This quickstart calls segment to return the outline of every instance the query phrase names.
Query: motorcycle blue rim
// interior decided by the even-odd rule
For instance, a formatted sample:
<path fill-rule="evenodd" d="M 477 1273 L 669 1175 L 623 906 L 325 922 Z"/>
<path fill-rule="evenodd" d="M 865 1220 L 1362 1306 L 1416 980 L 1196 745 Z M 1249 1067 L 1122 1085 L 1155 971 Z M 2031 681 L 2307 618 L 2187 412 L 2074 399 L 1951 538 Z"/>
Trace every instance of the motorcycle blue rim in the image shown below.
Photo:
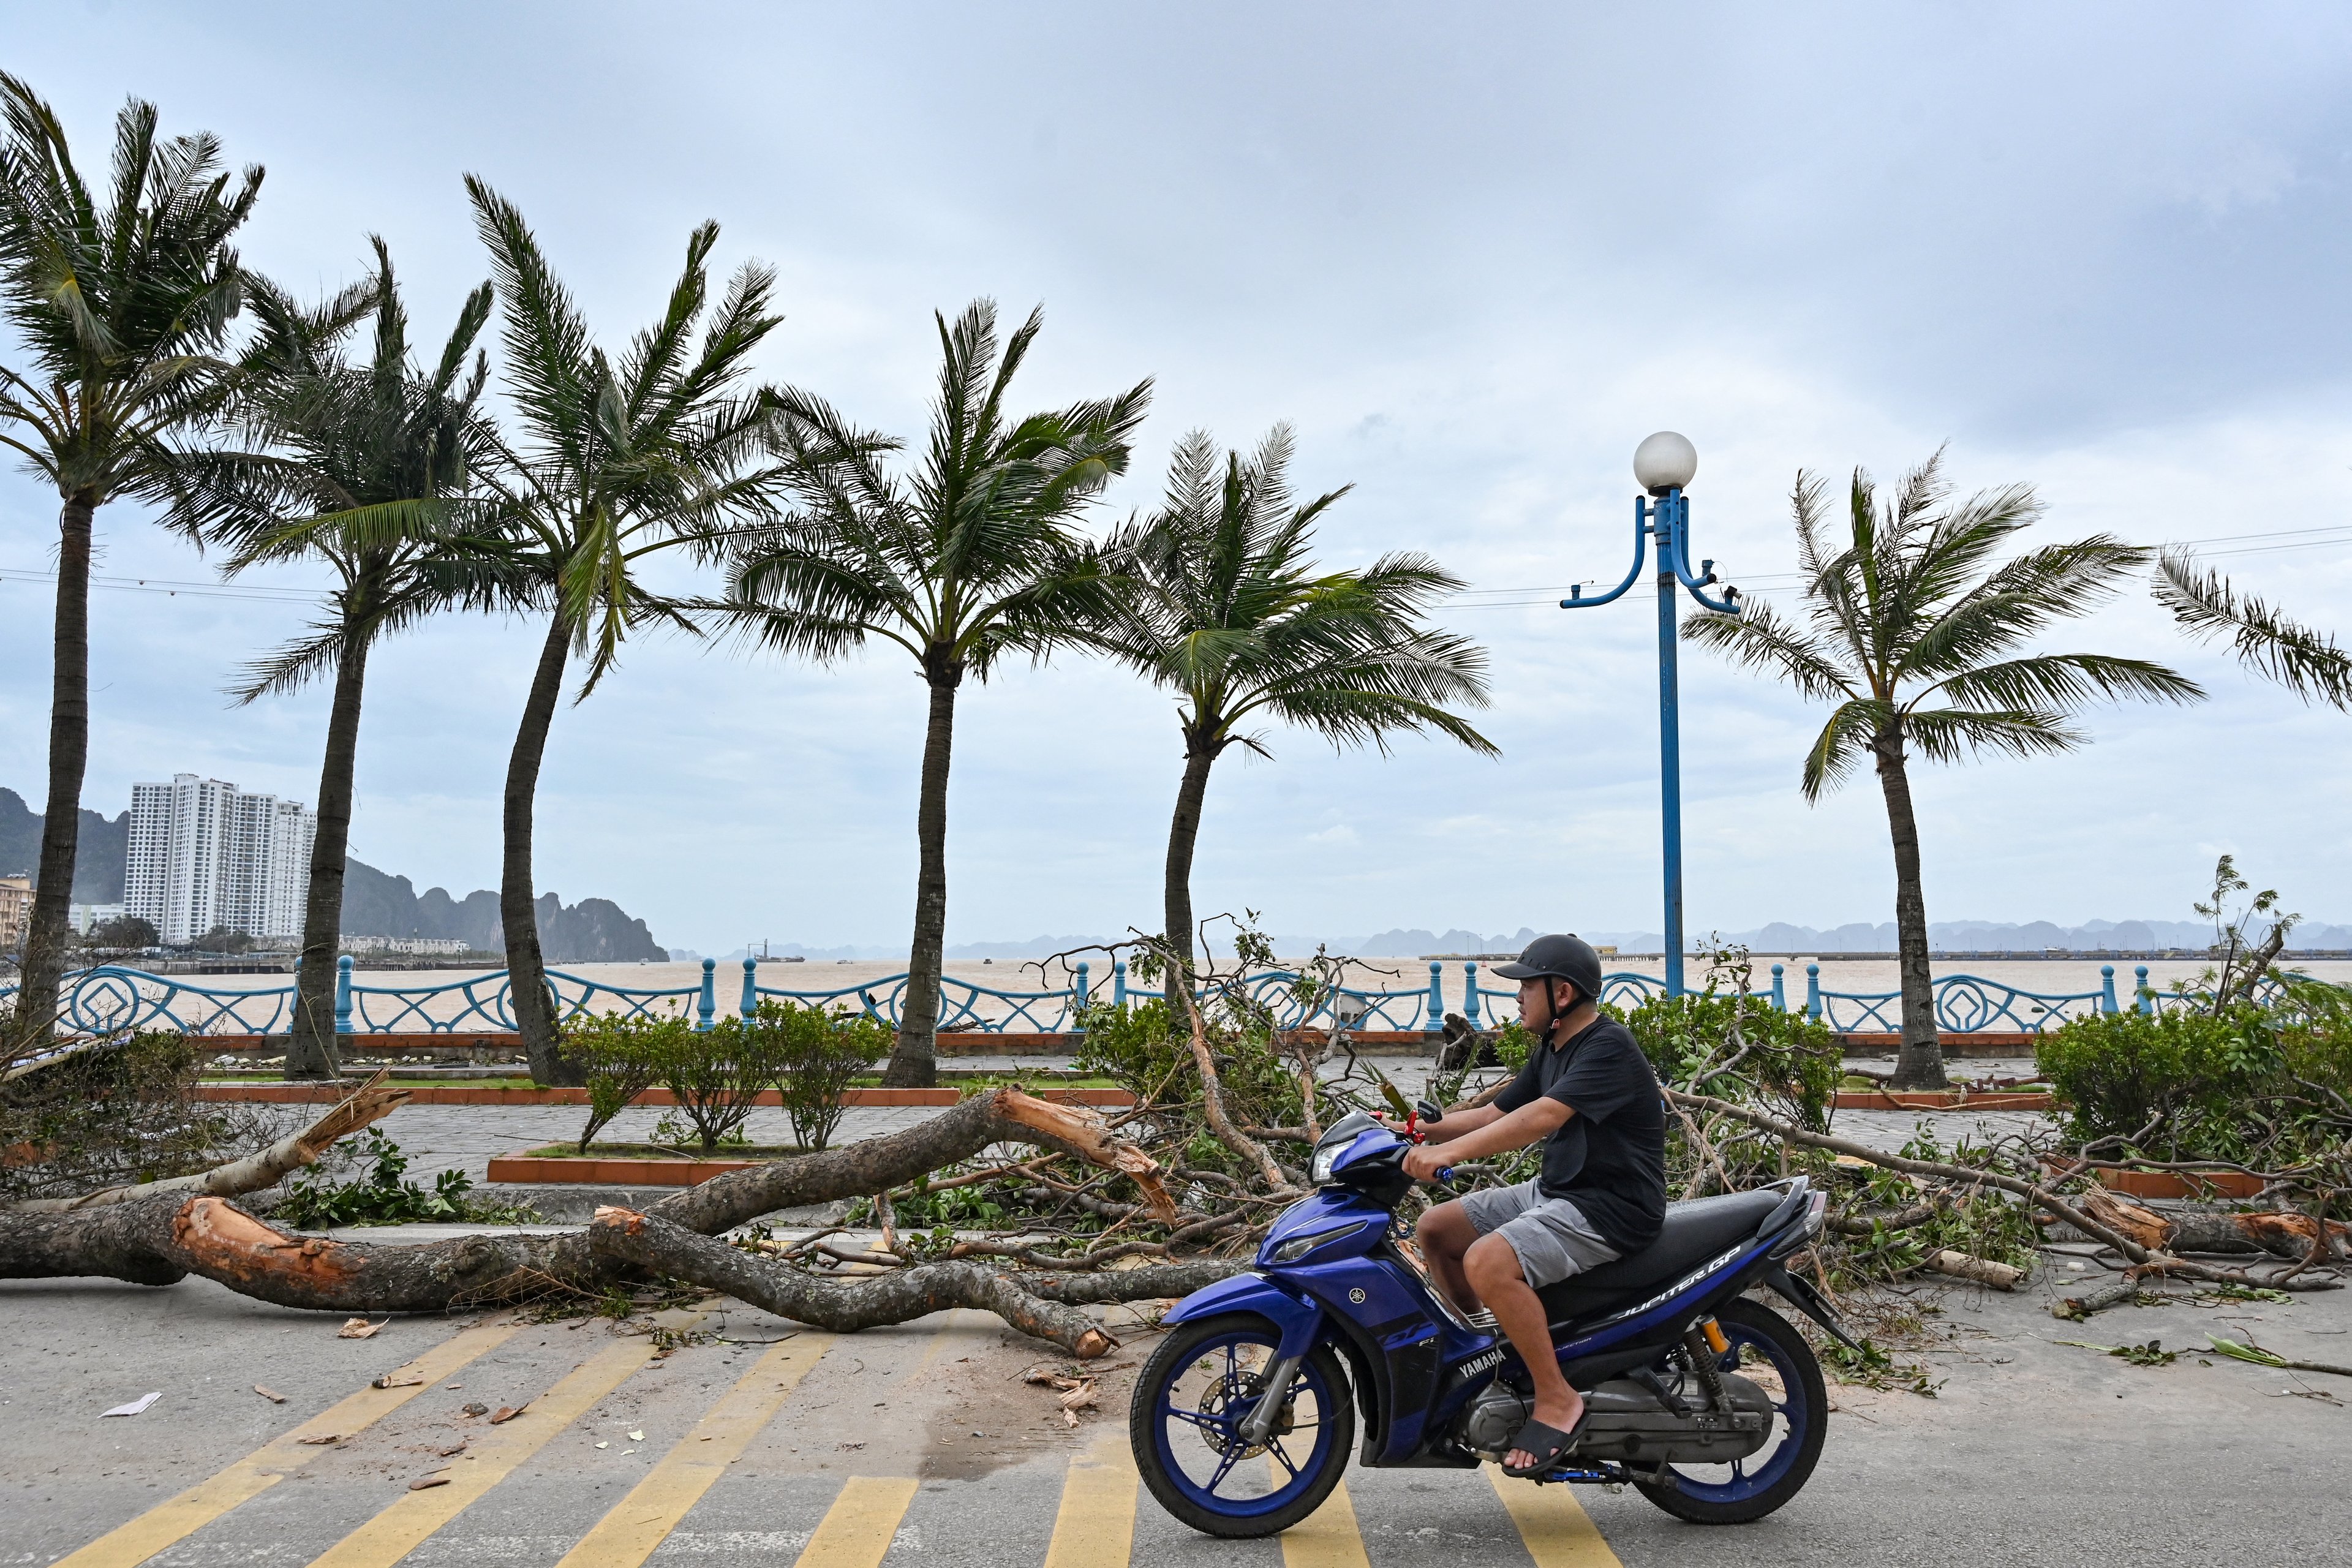
<path fill-rule="evenodd" d="M 1246 1459 L 1225 1458 L 1205 1486 L 1196 1482 L 1179 1461 L 1171 1440 L 1175 1428 L 1202 1431 L 1202 1448 L 1214 1452 L 1205 1439 L 1205 1429 L 1221 1428 L 1229 1436 L 1256 1402 L 1223 1413 L 1222 1421 L 1174 1406 L 1170 1394 L 1189 1370 L 1203 1359 L 1223 1360 L 1222 1376 L 1229 1384 L 1240 1375 L 1235 1352 L 1244 1347 L 1264 1350 L 1270 1359 L 1276 1342 L 1272 1331 L 1240 1330 L 1219 1335 L 1204 1342 L 1173 1368 L 1153 1394 L 1154 1437 L 1162 1469 L 1175 1488 L 1198 1506 L 1230 1518 L 1258 1517 L 1283 1508 L 1314 1482 L 1329 1457 L 1332 1435 L 1328 1415 L 1333 1410 L 1332 1393 L 1312 1361 L 1302 1363 L 1288 1390 L 1293 1398 L 1311 1394 L 1318 1415 L 1312 1428 L 1297 1428 L 1288 1436 L 1292 1439 L 1311 1429 L 1315 1440 L 1303 1458 L 1291 1451 L 1281 1437 L 1270 1439 L 1269 1451 L 1290 1474 L 1286 1486 L 1260 1497 L 1220 1494 L 1215 1488 L 1240 1473 L 1242 1465 L 1265 1465 L 1267 1455 Z"/>
<path fill-rule="evenodd" d="M 1739 1502 L 1757 1496 L 1779 1482 L 1796 1463 L 1815 1415 L 1807 1403 L 1807 1390 L 1793 1359 L 1776 1342 L 1748 1325 L 1726 1320 L 1719 1323 L 1731 1347 L 1718 1363 L 1725 1373 L 1738 1372 L 1742 1346 L 1753 1346 L 1779 1375 L 1785 1398 L 1771 1407 L 1786 1423 L 1786 1430 L 1761 1467 L 1752 1471 L 1746 1469 L 1747 1460 L 1731 1461 L 1732 1479 L 1722 1483 L 1701 1481 L 1672 1465 L 1681 1493 L 1698 1500 L 1721 1503 Z"/>

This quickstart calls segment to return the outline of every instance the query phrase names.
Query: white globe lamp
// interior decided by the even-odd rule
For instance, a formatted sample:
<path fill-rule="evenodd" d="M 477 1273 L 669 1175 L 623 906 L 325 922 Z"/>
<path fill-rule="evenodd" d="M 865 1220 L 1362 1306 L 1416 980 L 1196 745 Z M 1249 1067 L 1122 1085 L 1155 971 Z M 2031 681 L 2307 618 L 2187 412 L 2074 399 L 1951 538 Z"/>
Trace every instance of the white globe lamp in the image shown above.
<path fill-rule="evenodd" d="M 1694 445 L 1685 437 L 1675 431 L 1659 431 L 1641 441 L 1633 457 L 1633 468 L 1637 481 L 1646 492 L 1656 495 L 1688 487 L 1697 468 L 1697 455 Z"/>

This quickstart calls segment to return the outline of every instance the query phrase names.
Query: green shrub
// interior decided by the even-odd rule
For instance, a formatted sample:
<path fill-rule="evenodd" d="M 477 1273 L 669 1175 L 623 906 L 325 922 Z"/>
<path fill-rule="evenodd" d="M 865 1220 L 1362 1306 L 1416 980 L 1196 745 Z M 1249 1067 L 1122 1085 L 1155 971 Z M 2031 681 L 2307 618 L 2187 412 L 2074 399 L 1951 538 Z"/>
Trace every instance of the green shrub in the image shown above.
<path fill-rule="evenodd" d="M 664 1077 L 675 1054 L 694 1032 L 683 1015 L 611 1015 L 578 1017 L 564 1027 L 559 1049 L 581 1069 L 589 1096 L 589 1111 L 578 1140 L 579 1152 L 584 1155 L 596 1133 Z"/>
<path fill-rule="evenodd" d="M 2070 1131 L 2078 1141 L 2134 1137 L 2162 1113 L 2165 1121 L 2150 1139 L 2150 1149 L 2186 1158 L 2229 1158 L 2242 1141 L 2238 1110 L 2276 1079 L 2284 1064 L 2273 1020 L 2257 1008 L 2242 1005 L 2217 1015 L 2180 1006 L 2151 1016 L 2135 1010 L 2075 1018 L 2037 1039 L 2036 1070 L 2070 1106 Z"/>
<path fill-rule="evenodd" d="M 761 1053 L 775 1060 L 781 1098 L 797 1143 L 809 1151 L 825 1148 L 843 1114 L 843 1097 L 855 1077 L 891 1049 L 892 1035 L 887 1024 L 869 1015 L 844 1010 L 831 1015 L 819 1008 L 762 999 L 749 1023 L 750 1031 L 772 1036 L 774 1043 Z"/>
<path fill-rule="evenodd" d="M 742 1142 L 740 1129 L 754 1110 L 760 1094 L 777 1085 L 788 1058 L 783 1028 L 761 1023 L 757 1013 L 751 1020 L 728 1016 L 705 1032 L 688 1029 L 677 1038 L 667 1038 L 662 1079 L 675 1099 L 676 1113 L 693 1132 L 705 1152 L 715 1151 L 722 1142 Z M 677 1128 L 672 1118 L 665 1118 L 665 1127 Z"/>

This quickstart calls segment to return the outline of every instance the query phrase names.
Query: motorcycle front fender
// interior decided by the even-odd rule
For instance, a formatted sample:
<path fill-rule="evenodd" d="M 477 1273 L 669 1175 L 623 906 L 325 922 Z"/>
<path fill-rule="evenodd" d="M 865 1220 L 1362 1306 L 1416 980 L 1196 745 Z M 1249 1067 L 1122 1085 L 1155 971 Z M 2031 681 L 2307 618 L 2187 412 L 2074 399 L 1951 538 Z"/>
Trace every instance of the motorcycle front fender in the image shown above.
<path fill-rule="evenodd" d="M 1276 1354 L 1281 1357 L 1304 1357 L 1322 1335 L 1324 1310 L 1312 1298 L 1283 1288 L 1263 1275 L 1244 1272 L 1207 1287 L 1186 1298 L 1161 1321 L 1170 1326 L 1233 1312 L 1247 1312 L 1261 1316 L 1273 1324 L 1280 1336 Z"/>

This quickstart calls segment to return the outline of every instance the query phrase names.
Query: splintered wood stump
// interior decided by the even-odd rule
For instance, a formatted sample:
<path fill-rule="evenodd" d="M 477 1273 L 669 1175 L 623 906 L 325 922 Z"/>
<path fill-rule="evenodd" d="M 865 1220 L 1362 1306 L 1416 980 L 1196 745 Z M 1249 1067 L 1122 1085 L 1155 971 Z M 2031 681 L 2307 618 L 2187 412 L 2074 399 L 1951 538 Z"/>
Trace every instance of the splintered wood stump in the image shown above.
<path fill-rule="evenodd" d="M 2080 1204 L 2085 1213 L 2151 1252 L 2263 1253 L 2298 1260 L 2310 1255 L 2320 1234 L 2318 1223 L 2309 1215 L 2276 1211 L 2225 1213 L 2200 1210 L 2161 1213 L 2095 1187 L 2084 1194 Z M 2325 1255 L 2347 1256 L 2347 1226 L 2328 1221 Z"/>

